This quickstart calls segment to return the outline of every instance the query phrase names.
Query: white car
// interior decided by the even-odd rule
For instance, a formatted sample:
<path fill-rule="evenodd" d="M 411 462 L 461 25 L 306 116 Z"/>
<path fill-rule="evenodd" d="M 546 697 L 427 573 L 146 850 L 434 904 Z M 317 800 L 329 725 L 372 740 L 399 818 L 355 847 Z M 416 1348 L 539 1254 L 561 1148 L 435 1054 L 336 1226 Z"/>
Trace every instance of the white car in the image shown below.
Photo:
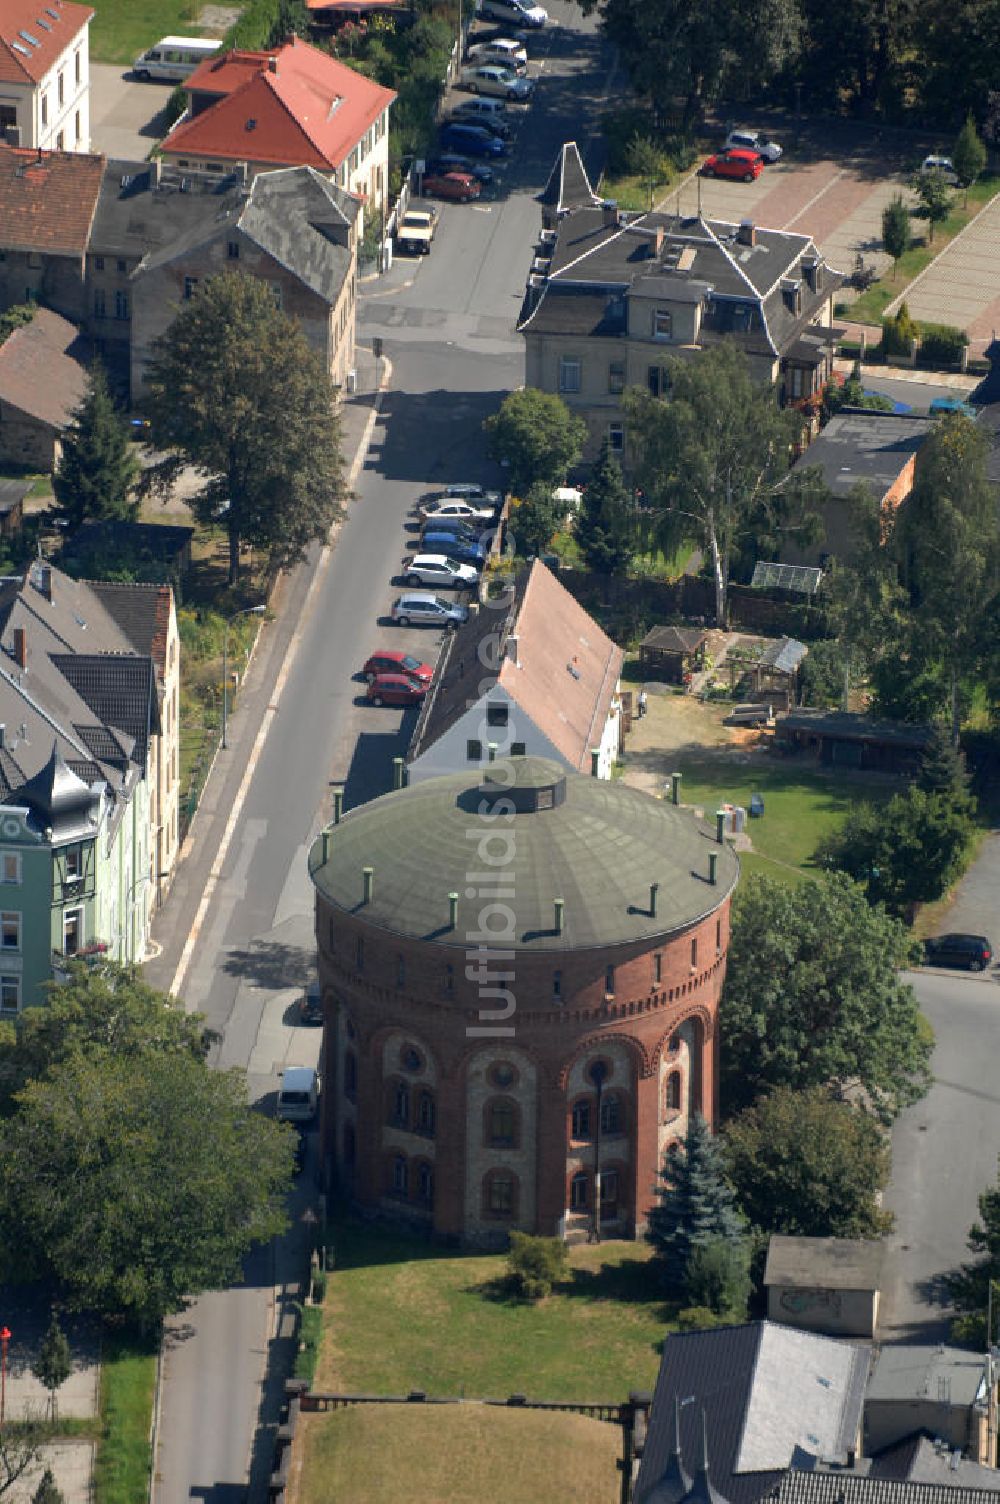
<path fill-rule="evenodd" d="M 921 166 L 921 172 L 940 172 L 948 183 L 952 185 L 957 185 L 958 177 L 951 158 L 946 156 L 933 154 L 926 157 Z"/>
<path fill-rule="evenodd" d="M 480 505 L 460 499 L 447 499 L 428 503 L 421 508 L 421 514 L 428 523 L 435 521 L 454 520 L 473 523 L 491 523 L 495 521 L 495 509 L 489 505 Z"/>
<path fill-rule="evenodd" d="M 725 149 L 735 149 L 751 151 L 760 156 L 765 163 L 776 163 L 781 157 L 784 151 L 780 145 L 763 134 L 749 130 L 737 129 L 730 132 L 725 141 Z"/>
<path fill-rule="evenodd" d="M 426 585 L 456 588 L 469 588 L 477 584 L 480 571 L 469 565 L 456 563 L 442 554 L 417 554 L 406 565 L 403 572 L 406 584 L 410 586 Z"/>
<path fill-rule="evenodd" d="M 480 0 L 478 14 L 483 17 L 511 23 L 515 28 L 530 28 L 535 29 L 543 27 L 549 19 L 548 14 L 541 6 L 530 3 L 530 0 Z"/>
<path fill-rule="evenodd" d="M 527 71 L 527 52 L 523 45 L 514 39 L 496 38 L 490 41 L 476 43 L 468 48 L 467 57 L 469 62 L 479 65 L 491 63 L 507 67 L 518 73 L 522 74 Z"/>
<path fill-rule="evenodd" d="M 500 64 L 491 63 L 463 68 L 460 82 L 473 93 L 516 102 L 526 102 L 533 92 L 534 85 L 531 80 L 519 76 L 515 71 Z"/>

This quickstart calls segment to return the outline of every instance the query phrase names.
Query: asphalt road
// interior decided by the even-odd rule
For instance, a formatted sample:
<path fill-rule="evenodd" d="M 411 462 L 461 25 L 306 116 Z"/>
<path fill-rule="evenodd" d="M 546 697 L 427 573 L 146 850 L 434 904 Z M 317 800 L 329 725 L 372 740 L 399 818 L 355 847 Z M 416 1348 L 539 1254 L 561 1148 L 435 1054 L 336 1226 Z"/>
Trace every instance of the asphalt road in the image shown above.
<path fill-rule="evenodd" d="M 896 1217 L 883 1284 L 880 1334 L 898 1341 L 932 1343 L 948 1339 L 949 1307 L 940 1276 L 966 1259 L 967 1230 L 978 1217 L 977 1196 L 996 1181 L 1000 1136 L 1000 974 L 996 967 L 980 976 L 925 969 L 910 975 L 923 1011 L 935 1030 L 934 1085 L 926 1098 L 903 1114 L 893 1129 L 893 1171 L 885 1205 Z"/>
<path fill-rule="evenodd" d="M 194 852 L 179 873 L 167 910 L 153 930 L 163 953 L 145 969 L 152 984 L 176 990 L 222 1036 L 215 1063 L 246 1068 L 251 1096 L 265 1110 L 272 1106 L 282 1066 L 316 1060 L 320 1032 L 295 1026 L 295 1001 L 314 963 L 313 902 L 306 867 L 308 846 L 331 812 L 331 784 L 343 783 L 349 807 L 390 787 L 393 756 L 405 751 L 415 712 L 368 707 L 357 670 L 378 644 L 413 650 L 432 660 L 440 643 L 431 629 L 395 629 L 388 617 L 400 563 L 412 538 L 413 506 L 430 485 L 451 479 L 499 480 L 485 456 L 481 422 L 523 380 L 523 347 L 513 328 L 540 216 L 532 195 L 542 186 L 562 139 L 577 134 L 585 148 L 607 80 L 593 27 L 570 5 L 556 5 L 561 20 L 546 39 L 542 79 L 497 196 L 485 206 L 446 206 L 432 255 L 416 264 L 401 261 L 359 306 L 359 339 L 381 334 L 394 371 L 350 510 L 331 550 L 318 553 L 286 582 L 284 612 L 268 627 L 232 724 L 232 735 L 203 800 Z M 306 1259 L 309 1175 L 294 1196 L 292 1233 L 250 1260 L 242 1288 L 207 1295 L 171 1325 L 166 1344 L 154 1490 L 155 1504 L 185 1504 L 193 1497 L 215 1504 L 266 1497 L 270 1429 L 291 1350 L 290 1300 Z M 242 783 L 246 795 L 233 823 L 229 819 Z M 226 849 L 214 888 L 211 868 Z"/>

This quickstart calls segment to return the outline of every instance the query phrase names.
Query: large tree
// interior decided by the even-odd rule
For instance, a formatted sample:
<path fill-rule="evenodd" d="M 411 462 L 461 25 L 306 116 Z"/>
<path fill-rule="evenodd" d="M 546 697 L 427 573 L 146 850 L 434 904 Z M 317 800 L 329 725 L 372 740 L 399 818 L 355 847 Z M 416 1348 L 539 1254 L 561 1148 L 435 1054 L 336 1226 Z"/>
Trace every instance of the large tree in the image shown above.
<path fill-rule="evenodd" d="M 581 505 L 575 524 L 575 535 L 585 566 L 594 573 L 605 574 L 621 573 L 627 569 L 633 550 L 629 537 L 629 497 L 620 466 L 605 437 L 583 493 Z"/>
<path fill-rule="evenodd" d="M 721 1147 L 701 1115 L 693 1112 L 683 1145 L 667 1156 L 660 1174 L 659 1201 L 649 1212 L 646 1238 L 654 1247 L 663 1285 L 669 1291 L 680 1294 L 685 1288 L 693 1248 L 718 1241 L 737 1242 L 743 1240 L 744 1224 L 726 1176 Z"/>
<path fill-rule="evenodd" d="M 862 801 L 853 805 L 840 829 L 823 843 L 815 855 L 820 862 L 847 874 L 863 887 L 870 903 L 883 904 L 890 914 L 909 919 L 919 904 L 940 899 L 963 870 L 973 831 L 974 802 L 967 793 L 938 793 L 913 785 L 881 806 Z"/>
<path fill-rule="evenodd" d="M 801 418 L 793 411 L 779 409 L 772 387 L 752 381 L 748 360 L 736 345 L 725 342 L 700 352 L 695 360 L 672 358 L 665 361 L 670 397 L 663 402 L 644 389 L 632 388 L 623 400 L 637 460 L 637 480 L 644 492 L 657 540 L 668 554 L 684 536 L 696 539 L 710 562 L 715 588 L 717 624 L 724 625 L 730 572 L 735 552 L 751 538 L 772 557 L 784 539 L 814 542 L 822 531 L 815 503 L 817 478 L 811 473 L 804 482 L 788 475 L 795 441 L 801 430 Z"/>
<path fill-rule="evenodd" d="M 796 1089 L 859 1081 L 882 1118 L 889 1120 L 928 1090 L 931 1043 L 922 1025 L 913 989 L 899 979 L 898 971 L 913 962 L 917 950 L 903 924 L 868 903 L 861 888 L 840 873 L 826 879 L 805 881 L 793 887 L 752 875 L 738 891 L 720 1011 L 722 1105 L 727 1116 L 738 1112 L 778 1085 Z"/>
<path fill-rule="evenodd" d="M 568 471 L 580 456 L 587 433 L 585 422 L 571 411 L 561 397 L 532 388 L 523 388 L 508 394 L 498 411 L 484 422 L 491 456 L 507 466 L 512 491 L 523 498 L 535 483 L 544 482 L 553 487 L 563 485 Z"/>
<path fill-rule="evenodd" d="M 69 527 L 74 529 L 87 519 L 136 520 L 140 503 L 134 489 L 140 467 L 123 421 L 111 397 L 102 364 L 95 362 L 88 375 L 86 391 L 62 437 L 61 455 L 52 482 L 60 514 Z"/>
<path fill-rule="evenodd" d="M 74 1054 L 19 1092 L 15 1112 L 0 1124 L 0 1218 L 20 1230 L 16 1245 L 5 1244 L 7 1271 L 53 1281 L 71 1307 L 134 1320 L 147 1329 L 184 1306 L 188 1298 L 239 1279 L 244 1255 L 285 1228 L 284 1200 L 292 1184 L 292 1132 L 248 1107 L 243 1073 L 214 1071 L 188 1053 L 148 1053 L 130 1058 L 104 1053 L 93 1056 Z"/>
<path fill-rule="evenodd" d="M 911 651 L 920 667 L 936 666 L 941 676 L 952 737 L 957 744 L 962 719 L 963 697 L 983 664 L 984 626 L 1000 595 L 1000 520 L 995 491 L 987 476 L 988 440 L 975 421 L 956 413 L 942 419 L 918 451 L 913 492 L 902 514 L 898 530 L 904 579 L 911 600 Z"/>
<path fill-rule="evenodd" d="M 834 1098 L 824 1086 L 798 1091 L 780 1086 L 726 1124 L 724 1139 L 728 1174 L 742 1208 L 752 1225 L 764 1231 L 811 1237 L 876 1238 L 889 1230 L 893 1219 L 879 1207 L 879 1197 L 889 1178 L 890 1156 L 885 1130 L 868 1114 Z"/>
<path fill-rule="evenodd" d="M 979 1220 L 970 1228 L 967 1245 L 974 1258 L 952 1273 L 947 1280 L 950 1297 L 959 1314 L 954 1324 L 955 1339 L 982 1351 L 995 1343 L 1000 1322 L 1000 1194 L 1000 1176 L 997 1182 L 980 1193 L 978 1198 Z M 992 1309 L 992 1329 L 987 1331 L 987 1312 Z"/>
<path fill-rule="evenodd" d="M 566 511 L 566 504 L 556 499 L 553 488 L 547 481 L 537 481 L 530 488 L 526 496 L 511 510 L 507 533 L 513 540 L 516 552 L 520 557 L 531 558 L 545 551 L 562 524 Z"/>
<path fill-rule="evenodd" d="M 222 526 L 229 539 L 229 583 L 238 580 L 241 545 L 264 549 L 285 563 L 301 558 L 308 544 L 325 537 L 340 513 L 345 491 L 335 396 L 325 364 L 295 321 L 278 308 L 270 285 L 245 274 L 224 272 L 201 283 L 157 345 L 148 374 L 147 407 L 154 445 L 168 454 L 166 460 L 146 473 L 150 487 L 169 487 L 182 467 L 190 464 L 206 478 L 203 486 L 189 501 L 200 522 Z"/>

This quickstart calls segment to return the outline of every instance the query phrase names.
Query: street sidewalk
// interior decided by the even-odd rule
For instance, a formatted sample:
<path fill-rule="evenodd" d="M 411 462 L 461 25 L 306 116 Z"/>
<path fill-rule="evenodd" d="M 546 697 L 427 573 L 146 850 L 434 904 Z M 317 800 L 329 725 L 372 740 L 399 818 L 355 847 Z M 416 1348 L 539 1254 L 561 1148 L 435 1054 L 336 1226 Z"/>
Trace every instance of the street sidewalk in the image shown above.
<path fill-rule="evenodd" d="M 146 982 L 162 991 L 170 990 L 225 831 L 249 756 L 292 642 L 320 550 L 314 546 L 306 560 L 281 576 L 271 599 L 272 619 L 262 626 L 253 661 L 227 725 L 227 750 L 216 754 L 185 840 L 167 901 L 153 917 L 150 952 L 143 966 Z M 362 467 L 384 387 L 392 371 L 384 357 L 377 366 L 369 347 L 356 346 L 357 387 L 354 393 L 343 397 L 340 413 L 342 449 L 348 490 L 352 490 Z M 335 523 L 330 542 L 337 536 Z"/>

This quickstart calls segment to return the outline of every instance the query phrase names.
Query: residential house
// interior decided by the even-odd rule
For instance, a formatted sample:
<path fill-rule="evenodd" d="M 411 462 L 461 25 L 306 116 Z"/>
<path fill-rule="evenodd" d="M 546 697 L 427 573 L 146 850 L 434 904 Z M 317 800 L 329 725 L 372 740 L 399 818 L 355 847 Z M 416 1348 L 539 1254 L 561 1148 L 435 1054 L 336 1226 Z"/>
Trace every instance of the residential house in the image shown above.
<path fill-rule="evenodd" d="M 121 628 L 132 612 L 119 602 L 113 614 L 104 602 L 117 591 L 128 592 L 134 587 L 92 587 L 38 560 L 26 576 L 0 580 L 0 1011 L 9 1014 L 44 1001 L 43 987 L 72 956 L 103 954 L 124 963 L 142 959 L 160 875 L 154 834 L 176 800 L 176 782 L 161 795 L 158 744 L 176 761 L 176 740 L 171 741 L 160 716 L 176 727 L 177 642 L 167 599 L 146 594 L 146 619 L 156 626 Z M 150 640 L 152 651 L 137 651 L 133 639 Z"/>
<path fill-rule="evenodd" d="M 500 600 L 486 600 L 448 640 L 420 715 L 407 756 L 410 783 L 457 771 L 504 756 L 538 756 L 555 760 L 566 768 L 608 779 L 621 747 L 623 727 L 620 681 L 623 654 L 542 562 L 537 561 L 516 577 Z"/>
<path fill-rule="evenodd" d="M 309 166 L 262 173 L 244 190 L 236 190 L 217 205 L 217 213 L 183 237 L 145 255 L 132 274 L 131 392 L 134 400 L 141 391 L 153 344 L 167 330 L 182 302 L 191 297 L 199 282 L 226 270 L 243 272 L 267 283 L 279 307 L 293 317 L 324 362 L 334 385 L 343 388 L 354 359 L 358 201 Z"/>
<path fill-rule="evenodd" d="M 29 322 L 17 327 L 0 346 L 0 460 L 45 472 L 53 470 L 61 450 L 61 435 L 84 396 L 87 378 L 86 363 L 90 348 L 73 324 L 47 308 L 38 307 Z"/>
<path fill-rule="evenodd" d="M 928 416 L 845 409 L 833 417 L 793 465 L 789 478 L 799 479 L 804 470 L 818 468 L 830 496 L 820 509 L 825 534 L 817 544 L 804 546 L 793 539 L 782 548 L 781 561 L 806 566 L 824 565 L 831 556 L 847 562 L 855 553 L 849 497 L 859 485 L 864 485 L 878 505 L 884 522 L 888 524 L 913 490 L 916 454 L 935 422 Z"/>
<path fill-rule="evenodd" d="M 170 585 L 89 581 L 89 588 L 129 641 L 134 652 L 152 660 L 159 713 L 149 738 L 148 776 L 150 781 L 148 849 L 150 853 L 151 895 L 155 907 L 163 903 L 172 882 L 179 849 L 180 722 L 179 713 L 180 643 L 174 593 Z M 186 545 L 189 551 L 192 529 L 173 528 L 149 529 L 170 534 L 186 534 Z"/>
<path fill-rule="evenodd" d="M 33 149 L 85 152 L 90 151 L 89 88 L 89 25 L 95 10 L 68 0 L 4 0 L 0 15 L 0 140 Z"/>
<path fill-rule="evenodd" d="M 389 109 L 395 94 L 295 36 L 283 45 L 270 51 L 231 50 L 203 63 L 184 85 L 190 106 L 161 145 L 162 157 L 181 169 L 225 173 L 244 163 L 249 177 L 280 167 L 309 166 L 363 201 L 367 212 L 377 217 L 383 213 L 388 189 L 388 147 Z"/>
<path fill-rule="evenodd" d="M 634 1494 L 635 1504 L 680 1504 L 685 1497 L 703 1504 L 712 1499 L 730 1504 L 755 1504 L 771 1496 L 788 1468 L 813 1466 L 822 1459 L 847 1463 L 860 1451 L 862 1407 L 871 1354 L 866 1346 L 759 1321 L 736 1326 L 666 1336 Z"/>
<path fill-rule="evenodd" d="M 595 454 L 605 437 L 627 464 L 628 455 L 621 399 L 627 388 L 640 386 L 661 397 L 667 390 L 666 357 L 690 360 L 725 338 L 745 352 L 755 379 L 775 385 L 782 403 L 802 402 L 821 389 L 831 373 L 833 352 L 832 306 L 844 277 L 829 267 L 809 235 L 759 227 L 749 218 L 738 224 L 660 213 L 626 214 L 613 202 L 600 202 L 592 191 L 574 142 L 564 147 L 541 198 L 545 225 L 533 258 L 518 326 L 525 339 L 527 385 L 560 395 L 588 423 L 587 457 Z"/>
<path fill-rule="evenodd" d="M 921 1431 L 941 1439 L 951 1448 L 981 1463 L 991 1462 L 991 1439 L 996 1433 L 996 1393 L 990 1358 L 984 1354 L 938 1345 L 933 1346 L 885 1345 L 877 1352 L 868 1384 L 864 1410 L 864 1451 L 873 1455 Z"/>
<path fill-rule="evenodd" d="M 0 142 L 0 311 L 23 303 L 40 302 L 78 323 L 85 315 L 84 269 L 88 243 L 102 181 L 105 160 L 101 156 L 19 149 Z"/>
<path fill-rule="evenodd" d="M 885 1246 L 883 1241 L 773 1235 L 769 1242 L 764 1282 L 767 1293 L 767 1314 L 771 1321 L 836 1336 L 874 1337 L 877 1324 Z"/>

